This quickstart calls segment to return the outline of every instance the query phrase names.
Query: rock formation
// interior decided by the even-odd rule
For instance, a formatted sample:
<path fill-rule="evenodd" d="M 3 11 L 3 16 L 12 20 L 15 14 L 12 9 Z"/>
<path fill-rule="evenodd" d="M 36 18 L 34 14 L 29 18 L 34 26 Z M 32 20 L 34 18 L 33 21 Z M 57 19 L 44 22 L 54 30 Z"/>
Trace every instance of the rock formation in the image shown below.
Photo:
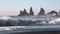
<path fill-rule="evenodd" d="M 30 11 L 29 15 L 26 11 L 26 9 L 23 10 L 25 11 L 20 10 L 20 14 L 17 16 L 25 16 L 30 15 L 34 15 L 34 13 L 32 7 L 31 6 Z"/>
<path fill-rule="evenodd" d="M 20 14 L 17 16 L 24 16 L 28 15 L 28 12 L 27 14 L 26 9 L 23 10 L 25 11 L 20 11 Z"/>
<path fill-rule="evenodd" d="M 56 11 L 52 11 L 47 14 L 55 14 L 57 17 L 58 13 Z"/>
<path fill-rule="evenodd" d="M 60 10 L 58 14 L 60 17 Z"/>
<path fill-rule="evenodd" d="M 25 8 L 22 14 L 25 16 L 29 14 L 27 12 Z"/>
<path fill-rule="evenodd" d="M 20 14 L 17 16 L 22 16 L 22 12 L 23 14 L 22 10 L 20 10 Z"/>
<path fill-rule="evenodd" d="M 38 14 L 39 15 L 44 15 L 45 13 L 45 11 L 42 7 L 40 11 Z"/>
<path fill-rule="evenodd" d="M 34 13 L 32 8 L 31 6 L 29 15 L 34 15 Z"/>

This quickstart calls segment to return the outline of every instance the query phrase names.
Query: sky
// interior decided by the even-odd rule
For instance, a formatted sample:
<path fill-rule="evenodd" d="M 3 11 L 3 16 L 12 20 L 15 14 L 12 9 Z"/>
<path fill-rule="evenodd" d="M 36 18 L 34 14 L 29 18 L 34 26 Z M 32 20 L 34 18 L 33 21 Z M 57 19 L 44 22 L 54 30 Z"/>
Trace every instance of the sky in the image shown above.
<path fill-rule="evenodd" d="M 39 13 L 40 9 L 40 8 L 44 8 L 45 12 L 46 13 L 51 12 L 49 11 L 54 10 L 58 12 L 59 12 L 60 8 L 60 0 L 0 0 L 0 15 L 17 15 L 21 12 L 19 11 L 22 10 L 25 8 L 29 14 L 30 7 L 32 7 L 35 14 L 36 15 Z"/>

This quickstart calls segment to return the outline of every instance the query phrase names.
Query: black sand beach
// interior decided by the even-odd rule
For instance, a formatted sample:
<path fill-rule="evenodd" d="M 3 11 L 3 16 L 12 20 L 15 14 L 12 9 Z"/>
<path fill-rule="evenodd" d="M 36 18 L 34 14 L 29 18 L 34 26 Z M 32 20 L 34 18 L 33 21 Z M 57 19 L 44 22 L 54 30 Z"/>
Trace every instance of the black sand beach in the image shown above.
<path fill-rule="evenodd" d="M 36 32 L 32 32 L 20 33 L 11 33 L 14 34 L 60 34 L 60 31 L 38 31 Z"/>

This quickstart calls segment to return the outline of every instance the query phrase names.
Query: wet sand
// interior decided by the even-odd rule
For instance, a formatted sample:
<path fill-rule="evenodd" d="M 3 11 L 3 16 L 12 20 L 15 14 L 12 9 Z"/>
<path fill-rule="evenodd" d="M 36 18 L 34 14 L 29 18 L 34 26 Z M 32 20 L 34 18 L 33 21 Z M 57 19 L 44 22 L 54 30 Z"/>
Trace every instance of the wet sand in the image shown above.
<path fill-rule="evenodd" d="M 32 32 L 20 33 L 12 33 L 15 34 L 60 34 L 60 31 L 38 31 L 36 32 Z"/>

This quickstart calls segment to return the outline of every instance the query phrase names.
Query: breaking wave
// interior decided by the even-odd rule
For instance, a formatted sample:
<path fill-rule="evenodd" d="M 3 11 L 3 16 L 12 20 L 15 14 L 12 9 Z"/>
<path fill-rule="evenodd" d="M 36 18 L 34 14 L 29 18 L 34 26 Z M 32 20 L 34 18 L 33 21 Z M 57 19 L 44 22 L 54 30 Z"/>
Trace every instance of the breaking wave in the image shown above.
<path fill-rule="evenodd" d="M 20 16 L 22 17 L 16 16 L 12 16 L 14 17 L 8 16 L 0 16 L 0 26 L 35 26 L 48 25 L 59 25 L 60 23 L 60 17 L 52 16 L 47 17 L 45 16 Z"/>

